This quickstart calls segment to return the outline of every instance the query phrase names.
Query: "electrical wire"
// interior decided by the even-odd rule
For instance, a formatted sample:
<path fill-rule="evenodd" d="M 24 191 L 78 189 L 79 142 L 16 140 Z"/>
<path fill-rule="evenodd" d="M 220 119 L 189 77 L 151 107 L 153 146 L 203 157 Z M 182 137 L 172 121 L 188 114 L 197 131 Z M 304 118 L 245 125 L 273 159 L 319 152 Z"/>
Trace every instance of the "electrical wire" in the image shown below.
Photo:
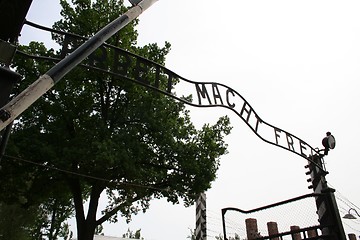
<path fill-rule="evenodd" d="M 4 157 L 17 161 L 25 162 L 26 163 L 39 166 L 50 170 L 53 170 L 76 176 L 95 180 L 100 181 L 102 181 L 115 184 L 120 186 L 123 185 L 127 186 L 143 188 L 161 191 L 169 191 L 169 189 L 167 188 L 160 188 L 147 185 L 143 185 L 139 184 L 124 182 L 115 182 L 112 180 L 94 176 L 89 175 L 75 172 L 48 165 L 42 163 L 38 163 L 33 161 L 17 157 L 8 155 L 4 155 Z"/>
<path fill-rule="evenodd" d="M 336 191 L 336 195 L 335 193 L 336 198 L 340 200 L 345 203 L 348 207 L 353 208 L 358 208 L 356 209 L 360 210 L 360 208 L 348 199 L 342 194 L 337 190 Z M 331 187 L 335 189 L 331 184 L 327 184 Z"/>

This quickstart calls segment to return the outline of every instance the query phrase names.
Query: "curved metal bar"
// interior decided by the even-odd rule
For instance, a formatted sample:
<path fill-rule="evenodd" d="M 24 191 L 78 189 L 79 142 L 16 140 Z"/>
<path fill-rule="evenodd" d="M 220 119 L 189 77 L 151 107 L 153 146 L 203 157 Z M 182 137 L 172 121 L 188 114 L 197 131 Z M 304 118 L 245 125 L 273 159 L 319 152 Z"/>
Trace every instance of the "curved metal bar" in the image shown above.
<path fill-rule="evenodd" d="M 244 214 L 248 214 L 256 212 L 270 208 L 286 204 L 303 199 L 311 197 L 315 197 L 324 196 L 326 195 L 322 193 L 310 193 L 312 194 L 307 194 L 303 195 L 293 198 L 282 201 L 264 206 L 257 208 L 249 210 L 243 210 L 236 208 L 232 207 L 224 208 L 221 210 L 224 216 L 225 213 L 230 210 L 232 211 L 236 211 Z"/>
<path fill-rule="evenodd" d="M 320 170 L 325 172 L 322 166 L 311 160 L 314 154 L 321 156 L 320 150 L 314 148 L 304 141 L 291 133 L 266 122 L 259 116 L 249 103 L 242 95 L 232 88 L 221 83 L 211 82 L 198 82 L 182 77 L 174 72 L 157 63 L 125 50 L 109 44 L 105 43 L 101 46 L 107 47 L 113 50 L 128 61 L 136 64 L 138 73 L 138 77 L 128 76 L 122 73 L 111 71 L 107 68 L 105 69 L 92 64 L 81 63 L 80 66 L 86 67 L 128 80 L 152 89 L 191 106 L 198 107 L 223 107 L 232 111 L 242 119 L 255 135 L 265 142 L 296 154 L 315 164 Z M 177 96 L 172 91 L 174 83 L 182 81 L 193 85 L 198 98 L 198 103 L 191 102 L 183 98 Z M 162 74 L 168 76 L 168 82 L 165 88 L 157 83 L 151 83 L 141 78 L 139 72 L 145 68 L 141 69 L 140 65 L 144 65 L 147 69 L 154 69 L 155 74 L 159 75 Z M 28 21 L 24 24 L 43 30 L 78 39 L 87 40 L 87 38 L 71 33 L 64 32 L 45 27 Z M 19 51 L 17 52 L 28 57 L 48 60 L 56 62 L 61 61 L 61 59 L 50 58 L 42 56 L 35 56 Z M 272 139 L 261 134 L 261 130 L 273 133 Z M 240 101 L 240 108 L 234 103 L 230 102 L 230 98 L 235 101 Z M 208 87 L 212 89 L 212 97 L 207 90 Z M 224 95 L 226 99 L 225 104 L 223 100 Z M 282 139 L 282 144 L 279 143 Z"/>

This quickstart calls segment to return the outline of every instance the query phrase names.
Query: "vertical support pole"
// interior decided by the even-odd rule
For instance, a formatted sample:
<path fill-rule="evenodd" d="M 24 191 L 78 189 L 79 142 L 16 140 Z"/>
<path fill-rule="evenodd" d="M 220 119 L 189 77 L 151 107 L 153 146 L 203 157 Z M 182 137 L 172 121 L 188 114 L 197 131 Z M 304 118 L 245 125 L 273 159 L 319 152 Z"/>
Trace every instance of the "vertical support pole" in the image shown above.
<path fill-rule="evenodd" d="M 198 198 L 196 202 L 196 227 L 195 232 L 196 240 L 206 240 L 206 235 L 207 230 L 206 221 L 206 195 L 205 193 L 201 193 Z"/>
<path fill-rule="evenodd" d="M 315 198 L 316 203 L 318 218 L 323 236 L 325 235 L 337 240 L 345 240 L 346 238 L 341 219 L 335 198 L 334 194 L 335 190 L 328 187 L 327 182 L 325 177 L 327 173 L 324 169 L 322 161 L 322 155 L 314 155 L 309 157 L 311 160 L 307 166 L 309 170 L 306 174 L 312 177 L 307 181 L 313 183 L 308 187 L 313 189 L 314 193 L 321 194 Z"/>
<path fill-rule="evenodd" d="M 225 218 L 226 210 L 224 209 L 222 209 L 222 224 L 223 228 L 224 240 L 229 240 L 227 239 L 226 228 Z"/>
<path fill-rule="evenodd" d="M 333 236 L 333 239 L 340 240 L 346 240 L 345 232 L 342 223 L 341 219 L 334 194 L 335 190 L 326 186 L 327 187 L 321 191 L 326 195 L 325 204 L 326 208 L 325 211 L 327 211 L 322 218 L 323 219 L 319 219 L 320 223 L 324 222 L 324 224 L 328 224 L 333 226 L 331 226 L 321 230 L 328 234 Z"/>

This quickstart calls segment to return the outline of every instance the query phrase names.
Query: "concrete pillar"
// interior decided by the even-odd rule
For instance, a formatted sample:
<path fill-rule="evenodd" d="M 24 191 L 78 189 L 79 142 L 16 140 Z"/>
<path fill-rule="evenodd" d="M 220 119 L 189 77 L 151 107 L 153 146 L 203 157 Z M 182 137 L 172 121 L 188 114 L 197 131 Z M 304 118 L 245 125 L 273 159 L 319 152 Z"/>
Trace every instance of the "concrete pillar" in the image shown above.
<path fill-rule="evenodd" d="M 301 237 L 301 233 L 293 233 L 292 236 L 292 240 L 299 240 L 303 239 Z M 298 230 L 301 228 L 298 226 L 291 226 L 290 229 L 290 231 Z"/>
<path fill-rule="evenodd" d="M 316 229 L 312 229 L 307 231 L 308 237 L 314 237 L 318 236 Z"/>
<path fill-rule="evenodd" d="M 349 240 L 356 240 L 356 235 L 352 233 L 350 234 L 348 234 Z"/>
<path fill-rule="evenodd" d="M 278 230 L 278 226 L 276 222 L 268 222 L 267 225 L 269 238 L 270 237 L 273 235 L 275 235 L 279 233 Z M 273 237 L 275 238 L 271 238 L 269 239 L 275 240 L 279 240 L 279 237 Z"/>
<path fill-rule="evenodd" d="M 205 193 L 201 193 L 196 201 L 196 227 L 195 232 L 196 240 L 206 240 L 207 236 L 206 222 L 206 195 Z"/>
<path fill-rule="evenodd" d="M 246 227 L 247 237 L 248 240 L 255 239 L 259 236 L 257 224 L 257 220 L 253 218 L 249 218 L 245 220 Z"/>

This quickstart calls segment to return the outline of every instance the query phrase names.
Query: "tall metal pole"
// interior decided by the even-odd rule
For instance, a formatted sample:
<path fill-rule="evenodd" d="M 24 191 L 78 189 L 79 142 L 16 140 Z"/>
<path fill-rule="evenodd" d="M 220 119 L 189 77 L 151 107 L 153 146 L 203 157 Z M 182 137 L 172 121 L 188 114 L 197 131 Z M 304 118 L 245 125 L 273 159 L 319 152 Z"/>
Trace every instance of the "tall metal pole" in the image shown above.
<path fill-rule="evenodd" d="M 0 130 L 4 129 L 11 122 L 51 88 L 59 81 L 71 70 L 74 68 L 113 35 L 137 17 L 158 0 L 148 0 L 136 1 L 132 0 L 133 6 L 125 13 L 106 26 L 72 53 L 49 70 L 37 80 L 7 104 L 0 109 Z"/>

